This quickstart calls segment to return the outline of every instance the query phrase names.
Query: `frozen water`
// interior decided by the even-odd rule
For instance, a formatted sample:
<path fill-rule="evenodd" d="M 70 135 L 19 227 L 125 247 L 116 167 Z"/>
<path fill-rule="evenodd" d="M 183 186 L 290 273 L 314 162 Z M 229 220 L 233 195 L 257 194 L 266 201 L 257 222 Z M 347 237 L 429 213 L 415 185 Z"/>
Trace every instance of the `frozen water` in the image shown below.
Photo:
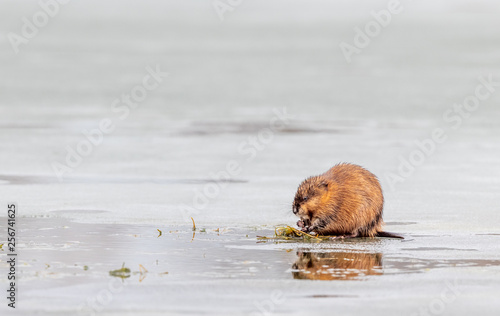
<path fill-rule="evenodd" d="M 388 1 L 337 2 L 305 1 L 245 1 L 220 21 L 211 3 L 132 1 L 108 2 L 84 1 L 65 4 L 54 18 L 15 53 L 7 36 L 0 37 L 0 179 L 1 205 L 18 202 L 20 278 L 17 314 L 110 314 L 169 314 L 246 315 L 350 314 L 419 315 L 498 314 L 500 289 L 500 211 L 497 205 L 500 186 L 499 86 L 458 124 L 442 116 L 474 94 L 483 77 L 499 81 L 499 5 L 493 1 L 440 1 L 434 4 L 402 1 L 403 10 L 347 64 L 338 43 L 353 43 L 355 31 L 374 19 L 369 12 L 387 9 Z M 405 234 L 406 240 L 352 240 L 317 244 L 258 242 L 256 235 L 272 236 L 274 225 L 296 223 L 289 208 L 297 185 L 307 176 L 321 173 L 341 160 L 360 164 L 380 177 L 386 197 L 384 215 L 387 230 Z M 103 119 L 110 119 L 115 126 L 79 165 L 59 179 L 53 169 L 54 162 L 65 163 L 69 148 L 75 149 L 85 138 L 83 130 L 95 130 Z M 113 102 L 141 84 L 149 66 L 170 73 L 124 120 Z M 36 2 L 4 2 L 0 3 L 0 31 L 21 33 L 24 16 L 30 18 L 41 9 Z M 430 139 L 435 128 L 441 128 L 448 138 L 398 183 L 393 176 L 401 176 L 401 159 L 408 160 L 420 151 L 416 142 Z M 266 132 L 283 109 L 292 117 L 272 134 Z M 108 274 L 124 262 L 133 272 L 123 281 Z M 190 216 L 205 231 L 192 236 Z M 213 181 L 229 169 L 236 170 L 230 179 Z M 0 271 L 7 269 L 5 252 L 0 252 Z M 304 280 L 311 275 L 322 276 L 326 281 Z M 5 299 L 0 305 L 2 315 L 8 312 Z M 1 272 L 0 283 L 7 286 L 6 273 Z M 100 297 L 111 286 L 117 293 Z M 7 236 L 2 224 L 0 244 Z M 149 271 L 140 274 L 139 263 Z"/>

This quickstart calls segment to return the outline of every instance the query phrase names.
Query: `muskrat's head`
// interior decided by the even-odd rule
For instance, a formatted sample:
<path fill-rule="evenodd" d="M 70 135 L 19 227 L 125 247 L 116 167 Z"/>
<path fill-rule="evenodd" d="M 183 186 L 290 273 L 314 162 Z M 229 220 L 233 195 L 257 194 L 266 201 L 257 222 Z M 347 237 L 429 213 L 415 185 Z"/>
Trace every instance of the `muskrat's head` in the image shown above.
<path fill-rule="evenodd" d="M 316 176 L 307 179 L 302 182 L 297 191 L 294 200 L 292 208 L 293 213 L 302 219 L 310 220 L 315 212 L 319 209 L 321 209 L 328 200 L 328 189 L 329 183 L 321 176 Z"/>

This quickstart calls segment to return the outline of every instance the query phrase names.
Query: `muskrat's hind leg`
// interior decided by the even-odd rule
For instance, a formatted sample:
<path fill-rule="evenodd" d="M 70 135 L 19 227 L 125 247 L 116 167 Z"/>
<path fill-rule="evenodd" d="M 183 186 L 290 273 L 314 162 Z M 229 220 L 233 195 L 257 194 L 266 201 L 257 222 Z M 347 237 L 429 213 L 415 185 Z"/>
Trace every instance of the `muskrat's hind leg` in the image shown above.
<path fill-rule="evenodd" d="M 358 237 L 358 236 L 357 232 L 353 233 L 352 233 L 348 235 L 345 235 L 341 238 L 353 238 Z"/>
<path fill-rule="evenodd" d="M 344 235 L 341 235 L 330 237 L 330 239 L 345 239 L 358 237 L 357 231 L 353 233 Z"/>

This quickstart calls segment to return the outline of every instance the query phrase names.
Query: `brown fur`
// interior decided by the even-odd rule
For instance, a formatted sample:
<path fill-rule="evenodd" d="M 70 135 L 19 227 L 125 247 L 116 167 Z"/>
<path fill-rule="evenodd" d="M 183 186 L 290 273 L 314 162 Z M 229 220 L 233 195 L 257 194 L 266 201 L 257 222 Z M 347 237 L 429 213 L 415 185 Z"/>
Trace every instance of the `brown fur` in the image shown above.
<path fill-rule="evenodd" d="M 344 163 L 336 165 L 321 175 L 311 177 L 303 181 L 299 187 L 295 196 L 293 207 L 293 213 L 300 217 L 299 226 L 304 226 L 303 230 L 324 235 L 333 235 L 347 237 L 374 237 L 381 233 L 383 224 L 382 216 L 384 200 L 381 186 L 376 176 L 364 168 L 353 164 Z M 392 237 L 401 237 L 392 234 Z M 386 233 L 384 237 L 390 237 Z"/>
<path fill-rule="evenodd" d="M 383 274 L 382 265 L 382 254 L 378 253 L 350 252 L 328 252 L 324 253 L 302 252 L 298 252 L 298 258 L 291 268 L 297 271 L 292 272 L 294 279 L 325 280 L 344 280 L 355 279 L 367 275 L 379 275 Z"/>

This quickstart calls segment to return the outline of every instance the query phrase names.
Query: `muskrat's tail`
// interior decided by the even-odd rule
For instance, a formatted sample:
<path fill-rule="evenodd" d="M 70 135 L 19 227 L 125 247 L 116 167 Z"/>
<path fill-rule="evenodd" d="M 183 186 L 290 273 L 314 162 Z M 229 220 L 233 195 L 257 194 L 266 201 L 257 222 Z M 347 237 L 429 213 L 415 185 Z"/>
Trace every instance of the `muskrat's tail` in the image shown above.
<path fill-rule="evenodd" d="M 399 235 L 388 232 L 383 232 L 383 231 L 381 232 L 377 232 L 376 237 L 380 237 L 395 238 L 403 239 L 405 238 Z"/>

